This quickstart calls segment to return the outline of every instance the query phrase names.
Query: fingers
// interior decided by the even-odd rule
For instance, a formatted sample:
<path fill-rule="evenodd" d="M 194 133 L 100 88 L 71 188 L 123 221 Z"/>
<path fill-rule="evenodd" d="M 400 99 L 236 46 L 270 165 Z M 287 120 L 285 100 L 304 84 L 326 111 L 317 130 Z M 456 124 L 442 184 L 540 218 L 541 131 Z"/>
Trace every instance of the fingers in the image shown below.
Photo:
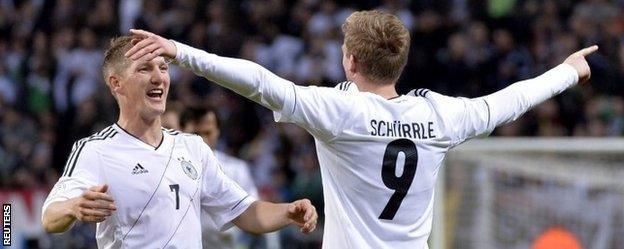
<path fill-rule="evenodd" d="M 156 53 L 153 53 L 159 48 L 160 48 L 158 44 L 152 43 L 142 48 L 137 52 L 131 55 L 129 59 L 136 60 L 146 55 L 148 55 L 145 57 L 146 61 L 148 61 L 154 58 L 149 58 L 158 56 L 152 56 Z M 148 40 L 143 40 L 146 41 Z"/>
<path fill-rule="evenodd" d="M 102 216 L 85 216 L 87 215 L 77 218 L 81 221 L 86 222 L 94 222 L 99 223 L 97 222 L 102 222 L 108 217 Z"/>
<path fill-rule="evenodd" d="M 105 184 L 101 186 L 94 186 L 90 188 L 89 189 L 89 190 L 97 192 L 103 193 L 107 192 L 108 188 L 108 186 L 109 185 Z"/>
<path fill-rule="evenodd" d="M 596 45 L 595 45 L 579 50 L 577 53 L 584 57 L 589 55 L 597 51 L 598 50 L 598 46 Z"/>
<path fill-rule="evenodd" d="M 304 217 L 304 221 L 308 222 L 314 220 L 316 213 L 315 207 L 310 204 L 308 200 L 308 206 L 307 204 L 304 208 L 305 212 Z"/>
<path fill-rule="evenodd" d="M 130 29 L 130 33 L 134 36 L 145 38 L 150 37 L 148 36 L 153 35 L 153 33 L 144 30 L 136 29 Z"/>
<path fill-rule="evenodd" d="M 86 222 L 100 222 L 104 221 L 107 217 L 111 215 L 112 213 L 104 211 L 99 210 L 81 209 L 78 214 L 76 218 L 81 221 Z"/>
<path fill-rule="evenodd" d="M 308 199 L 304 199 L 295 202 L 291 207 L 292 213 L 299 213 L 303 212 L 303 222 L 297 222 L 297 225 L 300 226 L 300 232 L 307 234 L 315 230 L 317 222 L 318 216 L 315 208 Z"/>
<path fill-rule="evenodd" d="M 298 212 L 299 206 L 298 207 L 298 203 L 297 201 L 292 204 L 294 205 L 290 205 L 288 209 L 288 212 L 291 214 L 296 214 Z"/>
<path fill-rule="evenodd" d="M 97 209 L 101 209 L 112 210 L 112 211 L 116 210 L 116 207 L 113 202 L 99 200 L 101 201 L 96 201 L 84 200 L 86 201 L 79 202 L 78 205 L 79 207 L 84 208 Z"/>
<path fill-rule="evenodd" d="M 104 217 L 110 216 L 112 213 L 112 211 L 104 209 L 88 209 L 86 208 L 81 210 L 81 213 L 83 216 Z"/>
<path fill-rule="evenodd" d="M 310 205 L 308 209 L 307 208 L 306 217 L 307 217 L 306 222 L 303 228 L 302 227 L 302 232 L 307 234 L 315 230 L 317 222 L 318 216 L 318 215 L 314 206 Z"/>
<path fill-rule="evenodd" d="M 88 200 L 102 200 L 112 202 L 114 202 L 113 198 L 109 195 L 108 194 L 94 191 L 87 191 L 81 196 L 84 198 Z"/>
<path fill-rule="evenodd" d="M 164 51 L 164 49 L 160 47 L 155 50 L 149 53 L 144 57 L 146 61 L 149 61 L 161 55 Z"/>
<path fill-rule="evenodd" d="M 124 54 L 124 56 L 129 57 L 135 57 L 136 53 L 140 52 L 141 51 L 148 46 L 154 43 L 153 42 L 153 41 L 149 39 L 143 39 L 138 42 Z M 135 58 L 139 58 L 141 57 L 137 57 Z"/>

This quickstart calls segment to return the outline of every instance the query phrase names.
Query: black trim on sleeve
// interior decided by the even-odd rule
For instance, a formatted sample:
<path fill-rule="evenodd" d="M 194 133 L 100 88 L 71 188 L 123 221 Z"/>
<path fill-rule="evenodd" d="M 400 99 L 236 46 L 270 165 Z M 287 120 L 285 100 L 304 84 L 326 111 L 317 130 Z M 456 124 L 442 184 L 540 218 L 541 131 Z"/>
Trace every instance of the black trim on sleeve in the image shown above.
<path fill-rule="evenodd" d="M 294 102 L 292 109 L 292 111 L 290 115 L 293 115 L 294 114 L 297 107 L 297 93 L 295 87 L 297 87 L 293 85 Z"/>
<path fill-rule="evenodd" d="M 249 194 L 243 198 L 232 207 L 231 210 L 233 210 L 240 205 L 243 201 L 249 197 L 251 196 Z"/>
<path fill-rule="evenodd" d="M 488 113 L 487 124 L 486 126 L 489 130 L 490 117 L 491 113 L 490 115 L 490 107 L 488 103 L 484 98 L 483 100 L 487 107 Z"/>

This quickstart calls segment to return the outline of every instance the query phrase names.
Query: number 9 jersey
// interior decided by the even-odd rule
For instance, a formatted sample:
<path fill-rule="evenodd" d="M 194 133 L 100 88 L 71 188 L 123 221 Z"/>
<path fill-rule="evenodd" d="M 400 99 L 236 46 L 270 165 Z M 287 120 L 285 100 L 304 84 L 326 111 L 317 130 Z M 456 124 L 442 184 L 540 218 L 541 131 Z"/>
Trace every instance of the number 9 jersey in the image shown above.
<path fill-rule="evenodd" d="M 352 82 L 343 82 L 333 88 L 295 86 L 292 94 L 286 98 L 283 110 L 274 113 L 277 121 L 295 123 L 304 128 L 314 136 L 322 175 L 325 203 L 324 248 L 427 248 L 427 239 L 431 230 L 435 180 L 446 153 L 452 147 L 473 136 L 491 131 L 494 127 L 489 121 L 489 109 L 486 100 L 473 100 L 448 97 L 423 89 L 388 100 L 373 93 L 359 92 Z"/>

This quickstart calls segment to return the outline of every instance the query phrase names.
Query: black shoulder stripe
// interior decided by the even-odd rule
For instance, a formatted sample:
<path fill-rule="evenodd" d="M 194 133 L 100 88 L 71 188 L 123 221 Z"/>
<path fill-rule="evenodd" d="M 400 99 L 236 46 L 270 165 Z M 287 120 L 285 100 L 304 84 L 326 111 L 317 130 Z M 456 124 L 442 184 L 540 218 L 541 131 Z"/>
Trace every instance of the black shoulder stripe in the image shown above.
<path fill-rule="evenodd" d="M 416 93 L 417 96 L 426 97 L 426 94 L 430 91 L 429 89 L 421 88 L 417 90 Z"/>
<path fill-rule="evenodd" d="M 67 175 L 68 168 L 68 164 L 69 166 L 74 159 L 75 161 L 76 153 L 76 152 L 80 146 L 81 143 L 90 138 L 100 136 L 105 133 L 110 131 L 112 129 L 112 125 L 102 130 L 97 133 L 90 136 L 86 138 L 81 139 L 74 143 L 73 147 L 72 145 L 72 150 L 64 168 L 62 175 L 63 176 Z"/>
<path fill-rule="evenodd" d="M 72 174 L 75 168 L 76 163 L 79 157 L 82 150 L 87 142 L 99 140 L 104 140 L 108 138 L 112 138 L 114 136 L 119 132 L 113 129 L 106 129 L 106 131 L 102 133 L 102 135 L 97 136 L 92 136 L 79 140 L 76 144 L 76 150 L 71 152 L 72 154 L 66 165 L 66 168 L 63 173 L 63 176 L 71 177 Z"/>
<path fill-rule="evenodd" d="M 78 142 L 77 142 L 73 144 L 71 152 L 69 157 L 64 167 L 62 174 L 62 176 L 65 176 L 68 168 L 68 166 L 73 159 L 73 158 L 75 155 L 76 150 L 78 146 L 77 147 Z"/>
<path fill-rule="evenodd" d="M 67 175 L 70 178 L 75 168 L 76 163 L 78 158 L 79 158 L 81 152 L 87 142 L 99 140 L 104 140 L 113 136 L 118 132 L 114 130 L 110 130 L 105 136 L 99 137 L 94 137 L 84 141 L 80 146 L 80 147 L 77 152 L 76 156 L 70 167 L 69 171 Z"/>
<path fill-rule="evenodd" d="M 177 135 L 181 133 L 179 130 L 169 129 L 163 128 L 161 129 L 171 135 Z"/>

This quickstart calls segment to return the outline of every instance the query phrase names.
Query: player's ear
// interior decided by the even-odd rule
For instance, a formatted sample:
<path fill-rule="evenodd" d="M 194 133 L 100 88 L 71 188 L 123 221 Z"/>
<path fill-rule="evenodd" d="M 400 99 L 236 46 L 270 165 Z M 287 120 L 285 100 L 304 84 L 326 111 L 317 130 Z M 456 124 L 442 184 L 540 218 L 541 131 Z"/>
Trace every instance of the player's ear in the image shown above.
<path fill-rule="evenodd" d="M 357 60 L 353 54 L 349 54 L 347 57 L 347 62 L 348 60 L 347 66 L 347 70 L 348 70 L 351 75 L 352 73 L 352 75 L 356 73 L 357 65 Z"/>
<path fill-rule="evenodd" d="M 112 92 L 117 92 L 121 87 L 120 81 L 119 77 L 113 74 L 109 74 L 107 80 L 109 82 L 107 82 Z"/>

